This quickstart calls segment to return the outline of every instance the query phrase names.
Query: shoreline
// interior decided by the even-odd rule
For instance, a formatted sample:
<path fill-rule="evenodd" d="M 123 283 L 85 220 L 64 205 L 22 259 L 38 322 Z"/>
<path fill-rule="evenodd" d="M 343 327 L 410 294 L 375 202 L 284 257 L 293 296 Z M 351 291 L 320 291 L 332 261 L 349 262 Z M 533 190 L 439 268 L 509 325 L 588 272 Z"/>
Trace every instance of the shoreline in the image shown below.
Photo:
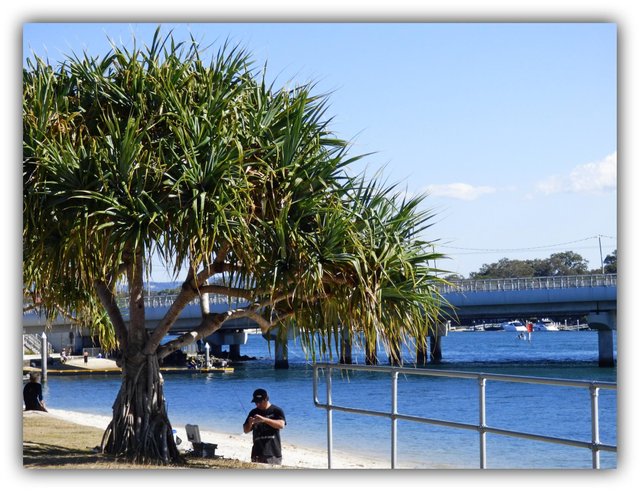
<path fill-rule="evenodd" d="M 252 444 L 251 434 L 234 434 L 216 431 L 208 428 L 200 427 L 201 441 L 218 444 L 216 455 L 229 459 L 235 459 L 243 462 L 250 463 L 250 455 Z M 283 455 L 282 466 L 307 469 L 327 469 L 327 451 L 288 443 L 284 438 L 282 444 Z M 390 464 L 384 461 L 334 450 L 332 456 L 332 469 L 390 469 Z M 48 415 L 69 422 L 80 425 L 98 428 L 104 431 L 111 420 L 109 416 L 52 408 L 48 408 Z M 171 423 L 178 438 L 182 441 L 178 448 L 185 453 L 192 448 L 186 436 L 185 423 Z"/>

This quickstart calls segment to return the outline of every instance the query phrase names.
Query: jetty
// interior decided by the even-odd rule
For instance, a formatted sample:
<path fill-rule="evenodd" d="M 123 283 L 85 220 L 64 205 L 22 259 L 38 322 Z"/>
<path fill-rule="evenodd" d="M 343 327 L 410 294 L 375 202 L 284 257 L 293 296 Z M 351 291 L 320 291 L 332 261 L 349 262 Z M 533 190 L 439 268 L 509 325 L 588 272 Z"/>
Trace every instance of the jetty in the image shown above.
<path fill-rule="evenodd" d="M 62 362 L 59 354 L 51 354 L 49 357 L 55 361 L 53 367 L 47 367 L 46 371 L 47 375 L 62 375 L 107 374 L 117 374 L 121 373 L 121 369 L 113 359 L 92 356 L 88 357 L 86 363 L 83 356 L 73 356 Z M 177 373 L 185 374 L 208 373 L 233 373 L 235 368 L 227 366 L 215 366 L 210 368 L 203 367 L 199 368 L 183 367 L 161 367 L 160 372 L 164 374 Z M 40 361 L 40 355 L 33 355 L 31 356 L 24 356 L 23 369 L 23 374 L 28 374 L 32 372 L 40 373 L 42 371 L 41 367 L 35 367 L 31 366 L 31 361 L 35 360 Z"/>

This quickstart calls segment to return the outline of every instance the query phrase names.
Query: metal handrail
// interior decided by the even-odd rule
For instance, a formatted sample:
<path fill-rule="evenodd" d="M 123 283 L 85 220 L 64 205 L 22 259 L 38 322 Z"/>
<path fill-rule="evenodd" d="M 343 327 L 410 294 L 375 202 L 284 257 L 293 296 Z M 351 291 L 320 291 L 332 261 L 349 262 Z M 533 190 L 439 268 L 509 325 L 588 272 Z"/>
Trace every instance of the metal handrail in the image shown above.
<path fill-rule="evenodd" d="M 332 417 L 333 410 L 349 413 L 388 418 L 391 420 L 391 468 L 395 469 L 397 461 L 397 421 L 402 420 L 467 430 L 478 432 L 480 449 L 480 469 L 486 469 L 486 434 L 490 433 L 519 438 L 590 449 L 592 453 L 592 468 L 600 469 L 600 451 L 617 452 L 617 446 L 601 443 L 599 432 L 598 398 L 600 389 L 617 390 L 617 384 L 603 381 L 590 381 L 483 373 L 415 368 L 368 366 L 322 363 L 313 363 L 313 390 L 314 406 L 327 410 L 327 431 L 328 469 L 332 467 L 333 432 Z M 496 381 L 537 384 L 568 387 L 576 387 L 590 389 L 592 441 L 583 441 L 523 432 L 486 426 L 486 384 L 488 380 Z M 445 377 L 478 380 L 479 419 L 477 424 L 465 423 L 397 413 L 397 383 L 399 374 Z M 333 405 L 332 400 L 332 370 L 349 371 L 361 371 L 389 373 L 392 381 L 391 412 L 387 412 Z M 318 378 L 320 369 L 326 369 L 326 403 L 320 403 L 318 396 Z"/>

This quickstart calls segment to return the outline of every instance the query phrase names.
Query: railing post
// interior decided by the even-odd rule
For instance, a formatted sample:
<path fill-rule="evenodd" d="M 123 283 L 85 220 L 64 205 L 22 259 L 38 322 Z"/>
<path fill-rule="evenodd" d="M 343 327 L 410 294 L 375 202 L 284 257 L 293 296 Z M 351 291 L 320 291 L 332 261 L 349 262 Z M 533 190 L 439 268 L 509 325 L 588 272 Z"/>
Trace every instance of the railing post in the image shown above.
<path fill-rule="evenodd" d="M 331 386 L 332 382 L 332 367 L 326 367 L 327 372 L 326 375 L 327 408 L 327 449 L 328 469 L 332 469 L 332 446 L 333 442 L 332 433 L 332 398 L 331 396 L 332 390 Z"/>
<path fill-rule="evenodd" d="M 592 443 L 592 469 L 600 469 L 600 453 L 598 445 L 600 444 L 599 433 L 598 397 L 599 389 L 596 385 L 591 385 L 590 390 L 591 397 Z"/>
<path fill-rule="evenodd" d="M 480 469 L 486 469 L 486 430 L 485 432 L 486 424 L 486 394 L 485 390 L 486 386 L 486 379 L 480 375 L 478 379 L 479 391 L 479 434 L 480 456 Z"/>
<path fill-rule="evenodd" d="M 44 331 L 41 336 L 41 378 L 42 382 L 46 382 L 48 369 L 47 370 L 48 358 L 48 343 L 47 336 Z"/>
<path fill-rule="evenodd" d="M 396 466 L 397 456 L 397 392 L 398 372 L 394 370 L 391 374 L 392 376 L 392 396 L 391 423 L 391 469 L 395 469 Z"/>

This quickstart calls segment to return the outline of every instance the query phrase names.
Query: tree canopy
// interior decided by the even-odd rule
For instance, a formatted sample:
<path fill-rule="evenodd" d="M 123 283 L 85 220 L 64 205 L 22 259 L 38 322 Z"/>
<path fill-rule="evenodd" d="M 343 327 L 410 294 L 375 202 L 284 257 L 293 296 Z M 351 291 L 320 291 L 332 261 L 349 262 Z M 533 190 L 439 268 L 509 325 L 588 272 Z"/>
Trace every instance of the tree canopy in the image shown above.
<path fill-rule="evenodd" d="M 617 273 L 617 249 L 610 254 L 605 257 L 603 261 L 604 269 L 605 273 Z"/>
<path fill-rule="evenodd" d="M 37 57 L 24 72 L 24 249 L 25 285 L 34 286 L 44 306 L 94 313 L 98 285 L 111 290 L 138 253 L 148 275 L 152 256 L 157 255 L 173 270 L 188 264 L 191 289 L 199 292 L 213 273 L 227 273 L 228 284 L 245 288 L 224 291 L 250 300 L 264 308 L 304 318 L 306 324 L 314 317 L 388 330 L 412 317 L 422 320 L 433 303 L 435 278 L 427 264 L 436 257 L 420 237 L 431 215 L 418 210 L 420 199 L 406 199 L 392 187 L 382 188 L 381 183 L 345 175 L 347 143 L 331 134 L 325 114 L 326 97 L 311 94 L 312 86 L 275 90 L 252 70 L 249 55 L 239 48 L 223 47 L 207 66 L 196 43 L 178 44 L 157 35 L 150 47 L 128 51 L 116 47 L 105 58 L 73 57 L 55 69 Z"/>
<path fill-rule="evenodd" d="M 547 259 L 515 260 L 503 258 L 493 264 L 485 264 L 476 272 L 470 273 L 470 278 L 513 278 L 578 275 L 590 273 L 601 273 L 601 268 L 589 270 L 587 261 L 580 254 L 570 251 L 551 254 Z M 606 257 L 604 261 L 605 273 L 617 273 L 617 251 Z"/>
<path fill-rule="evenodd" d="M 35 55 L 23 71 L 23 279 L 26 290 L 46 314 L 71 313 L 100 334 L 103 343 L 120 349 L 123 355 L 123 388 L 118 397 L 105 449 L 137 459 L 153 457 L 166 461 L 175 452 L 165 447 L 168 424 L 155 360 L 184 345 L 212 334 L 228 319 L 250 317 L 265 333 L 294 324 L 311 353 L 331 351 L 331 340 L 348 333 L 363 333 L 370 344 L 381 343 L 392 353 L 407 339 L 422 341 L 436 326 L 442 301 L 436 287 L 442 280 L 431 266 L 441 256 L 424 237 L 433 215 L 420 207 L 424 197 L 409 198 L 379 178 L 349 175 L 348 145 L 330 131 L 326 96 L 314 94 L 314 85 L 278 88 L 266 82 L 266 73 L 255 70 L 248 52 L 225 44 L 206 61 L 198 42 L 179 43 L 157 31 L 151 45 L 129 49 L 116 46 L 106 56 L 71 55 L 55 68 Z M 145 326 L 143 279 L 151 275 L 154 256 L 176 275 L 186 267 L 183 287 L 164 318 L 149 331 Z M 204 293 L 220 293 L 244 302 L 222 313 L 204 313 L 201 325 L 166 344 L 162 341 L 186 304 Z M 116 302 L 116 286 L 125 283 L 129 302 L 124 310 Z M 128 411 L 147 422 L 145 433 L 132 430 Z M 165 422 L 155 440 L 148 438 L 151 422 Z M 133 379 L 147 370 L 149 382 Z"/>

